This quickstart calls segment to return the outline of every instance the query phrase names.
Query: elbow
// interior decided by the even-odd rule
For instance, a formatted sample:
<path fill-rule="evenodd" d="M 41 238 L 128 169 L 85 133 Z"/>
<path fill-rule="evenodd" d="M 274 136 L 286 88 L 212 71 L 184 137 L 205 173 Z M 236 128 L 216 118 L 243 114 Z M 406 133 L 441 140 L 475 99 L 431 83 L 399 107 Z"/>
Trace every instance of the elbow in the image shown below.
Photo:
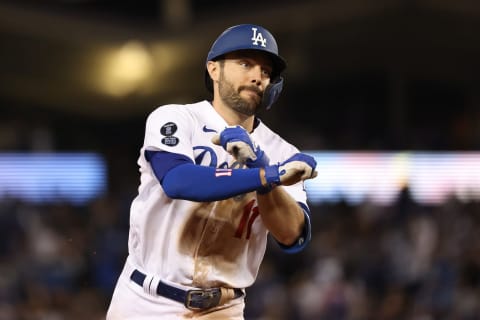
<path fill-rule="evenodd" d="M 282 249 L 287 253 L 293 253 L 291 254 L 297 253 L 305 249 L 305 248 L 311 240 L 311 228 L 309 216 L 305 212 L 305 220 L 302 227 L 300 232 L 294 234 L 286 235 L 282 237 L 277 239 Z"/>
<path fill-rule="evenodd" d="M 277 241 L 281 243 L 283 245 L 288 247 L 296 244 L 300 236 L 302 235 L 301 232 L 297 233 L 292 233 L 294 232 L 278 236 L 277 237 Z"/>
<path fill-rule="evenodd" d="M 281 233 L 277 234 L 277 240 L 281 243 L 286 246 L 290 246 L 295 245 L 298 241 L 303 235 L 305 230 L 304 230 L 308 222 L 304 216 L 304 212 L 298 213 L 298 218 L 296 221 L 292 221 L 289 227 L 285 229 L 283 229 Z"/>
<path fill-rule="evenodd" d="M 187 179 L 183 179 L 181 175 L 179 175 L 178 170 L 170 170 L 163 178 L 160 183 L 165 193 L 168 197 L 172 199 L 176 199 L 191 200 L 196 201 L 195 197 L 192 193 L 195 187 L 189 183 L 190 182 L 185 180 Z"/>
<path fill-rule="evenodd" d="M 180 192 L 174 188 L 165 187 L 165 185 L 163 188 L 165 193 L 169 198 L 174 199 L 180 199 Z"/>
<path fill-rule="evenodd" d="M 182 184 L 178 183 L 176 183 L 170 179 L 166 179 L 164 178 L 161 183 L 163 189 L 165 193 L 169 198 L 174 199 L 181 199 L 183 193 L 182 188 Z"/>
<path fill-rule="evenodd" d="M 307 239 L 303 233 L 294 238 L 290 237 L 286 237 L 282 239 L 276 239 L 278 243 L 284 252 L 291 254 L 294 254 L 303 251 L 309 242 L 311 238 L 307 237 Z"/>
<path fill-rule="evenodd" d="M 300 222 L 293 224 L 293 223 L 288 227 L 281 230 L 277 229 L 274 234 L 274 236 L 277 241 L 278 242 L 284 246 L 288 247 L 296 244 L 300 237 L 302 237 L 304 232 L 304 222 Z"/>

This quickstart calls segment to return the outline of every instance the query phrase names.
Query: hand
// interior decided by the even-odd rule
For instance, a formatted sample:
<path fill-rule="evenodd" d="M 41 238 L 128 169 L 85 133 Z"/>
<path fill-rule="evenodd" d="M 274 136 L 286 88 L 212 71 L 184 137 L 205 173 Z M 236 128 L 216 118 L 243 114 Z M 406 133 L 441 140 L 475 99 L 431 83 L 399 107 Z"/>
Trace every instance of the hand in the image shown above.
<path fill-rule="evenodd" d="M 255 144 L 246 130 L 240 126 L 229 126 L 218 135 L 216 135 L 212 138 L 212 142 L 217 145 L 220 145 L 236 159 L 240 163 L 244 164 L 249 168 L 257 168 L 264 167 L 269 165 L 269 158 L 260 147 Z"/>
<path fill-rule="evenodd" d="M 279 165 L 274 165 L 265 167 L 265 179 L 268 186 L 284 185 L 288 186 L 307 179 L 314 179 L 318 174 L 315 169 L 317 164 L 314 158 L 304 153 L 297 153 Z"/>

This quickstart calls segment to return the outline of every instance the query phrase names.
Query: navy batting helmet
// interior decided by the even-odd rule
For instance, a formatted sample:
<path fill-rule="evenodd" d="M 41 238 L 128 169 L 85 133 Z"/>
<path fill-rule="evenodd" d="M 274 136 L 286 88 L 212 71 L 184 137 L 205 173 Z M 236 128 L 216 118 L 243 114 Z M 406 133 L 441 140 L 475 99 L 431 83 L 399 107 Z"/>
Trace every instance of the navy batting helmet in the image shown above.
<path fill-rule="evenodd" d="M 273 67 L 270 84 L 265 90 L 262 103 L 266 109 L 270 108 L 272 104 L 276 101 L 283 87 L 283 79 L 280 75 L 282 71 L 286 68 L 286 62 L 278 53 L 278 47 L 275 39 L 271 33 L 266 29 L 260 26 L 251 24 L 241 24 L 226 29 L 214 42 L 207 56 L 206 62 L 218 60 L 224 55 L 230 52 L 241 50 L 257 50 L 265 52 L 272 59 Z M 207 89 L 213 93 L 213 83 L 207 71 L 205 72 L 205 81 Z"/>

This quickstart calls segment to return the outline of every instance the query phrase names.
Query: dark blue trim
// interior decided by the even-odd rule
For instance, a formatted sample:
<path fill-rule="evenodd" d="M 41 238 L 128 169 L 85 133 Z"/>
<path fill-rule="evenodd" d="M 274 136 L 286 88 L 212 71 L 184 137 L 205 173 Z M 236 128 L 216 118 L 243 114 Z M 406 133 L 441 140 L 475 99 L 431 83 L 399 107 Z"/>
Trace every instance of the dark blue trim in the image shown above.
<path fill-rule="evenodd" d="M 305 203 L 297 202 L 302 209 L 304 213 L 305 218 L 304 220 L 304 224 L 302 232 L 296 241 L 292 245 L 288 246 L 284 245 L 277 241 L 279 245 L 284 252 L 293 254 L 302 251 L 308 244 L 311 240 L 311 230 L 310 211 L 307 205 L 303 204 Z"/>

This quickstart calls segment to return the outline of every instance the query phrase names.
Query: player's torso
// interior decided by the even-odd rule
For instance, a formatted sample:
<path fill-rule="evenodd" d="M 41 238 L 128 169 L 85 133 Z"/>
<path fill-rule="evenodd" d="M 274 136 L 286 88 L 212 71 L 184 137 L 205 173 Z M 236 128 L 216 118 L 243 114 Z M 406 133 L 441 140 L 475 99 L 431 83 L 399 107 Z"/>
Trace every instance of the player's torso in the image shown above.
<path fill-rule="evenodd" d="M 142 175 L 154 189 L 140 191 L 145 195 L 137 197 L 132 208 L 139 197 L 149 204 L 139 209 L 132 221 L 134 231 L 137 235 L 137 255 L 138 263 L 173 282 L 202 287 L 208 286 L 229 285 L 244 288 L 253 282 L 265 250 L 267 232 L 261 221 L 256 202 L 255 192 L 241 195 L 221 201 L 200 203 L 190 201 L 169 199 L 156 181 L 145 161 Z M 172 147 L 172 152 L 178 152 L 175 147 L 184 152 L 188 152 L 184 144 L 188 145 L 194 162 L 199 165 L 226 169 L 238 167 L 234 159 L 220 146 L 213 145 L 211 138 L 225 128 L 226 124 L 221 117 L 207 109 L 194 106 L 189 110 L 188 134 L 185 134 L 185 122 L 167 116 L 158 123 L 158 130 L 165 132 L 157 140 L 169 138 L 165 143 L 178 144 Z M 170 128 L 166 131 L 165 122 Z M 188 143 L 183 139 L 189 139 Z M 168 145 L 164 149 L 169 150 Z"/>
<path fill-rule="evenodd" d="M 223 284 L 215 281 L 223 282 L 227 280 L 232 282 L 249 281 L 253 280 L 250 268 L 256 269 L 260 263 L 260 259 L 248 260 L 249 250 L 259 250 L 262 258 L 266 240 L 266 230 L 260 219 L 254 191 L 225 200 L 207 203 L 193 204 L 179 230 L 179 250 L 183 255 L 194 256 L 193 285 L 201 285 L 207 283 L 214 286 Z M 194 115 L 197 121 L 192 138 L 192 146 L 195 163 L 199 165 L 228 169 L 239 169 L 239 163 L 220 146 L 214 145 L 211 141 L 212 137 L 222 131 L 228 125 L 217 114 L 198 112 Z M 246 265 L 243 261 L 248 261 L 252 266 Z"/>

